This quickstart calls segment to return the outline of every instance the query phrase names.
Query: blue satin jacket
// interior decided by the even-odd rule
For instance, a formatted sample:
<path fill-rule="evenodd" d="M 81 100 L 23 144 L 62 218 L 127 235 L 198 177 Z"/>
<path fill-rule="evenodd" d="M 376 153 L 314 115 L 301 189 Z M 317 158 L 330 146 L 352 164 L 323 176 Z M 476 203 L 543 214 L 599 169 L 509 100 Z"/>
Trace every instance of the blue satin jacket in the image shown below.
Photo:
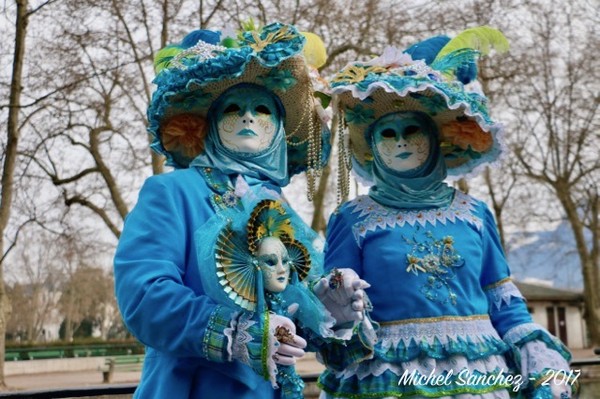
<path fill-rule="evenodd" d="M 125 323 L 134 336 L 147 346 L 141 381 L 134 398 L 245 398 L 259 399 L 279 397 L 279 393 L 249 367 L 237 361 L 227 362 L 226 340 L 222 332 L 228 325 L 233 310 L 215 304 L 204 293 L 200 278 L 198 261 L 193 238 L 195 233 L 215 212 L 214 202 L 222 193 L 214 182 L 208 181 L 206 173 L 196 167 L 151 177 L 146 181 L 139 195 L 138 203 L 127 217 L 114 260 L 116 295 Z M 205 234 L 218 234 L 208 230 Z"/>

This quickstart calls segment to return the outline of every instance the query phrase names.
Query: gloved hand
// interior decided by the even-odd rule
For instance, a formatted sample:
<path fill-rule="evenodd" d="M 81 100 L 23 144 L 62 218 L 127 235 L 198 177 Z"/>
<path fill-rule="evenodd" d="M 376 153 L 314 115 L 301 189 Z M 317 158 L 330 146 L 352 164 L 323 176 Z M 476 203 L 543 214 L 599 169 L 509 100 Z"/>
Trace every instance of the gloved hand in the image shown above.
<path fill-rule="evenodd" d="M 366 306 L 364 289 L 371 287 L 367 282 L 361 279 L 354 270 L 347 268 L 342 269 L 333 269 L 330 274 L 323 278 L 313 287 L 313 291 L 319 299 L 336 320 L 336 325 L 340 325 L 349 322 L 362 321 L 364 317 Z"/>
<path fill-rule="evenodd" d="M 269 323 L 270 333 L 274 336 L 277 341 L 275 345 L 277 351 L 271 355 L 275 363 L 288 366 L 295 365 L 296 359 L 304 356 L 304 349 L 307 345 L 306 340 L 296 334 L 296 326 L 289 318 L 272 313 L 268 314 L 270 319 Z M 291 308 L 296 304 L 289 306 Z"/>
<path fill-rule="evenodd" d="M 555 352 L 550 350 L 543 341 L 530 341 L 521 346 L 520 351 L 521 369 L 521 373 L 531 386 L 525 396 L 535 399 L 549 398 L 556 399 L 568 399 L 572 397 L 572 388 L 567 379 L 570 370 L 569 363 Z M 542 364 L 551 367 L 545 367 L 542 371 L 538 371 Z M 545 354 L 549 352 L 552 354 Z"/>
<path fill-rule="evenodd" d="M 276 363 L 283 365 L 294 365 L 297 358 L 302 357 L 307 343 L 303 338 L 296 335 L 296 329 L 294 323 L 289 318 L 269 312 L 259 315 L 243 311 L 233 326 L 235 330 L 232 348 L 232 358 L 240 361 L 249 366 L 266 380 L 270 381 L 273 387 L 277 387 L 276 379 L 277 369 Z M 257 320 L 257 316 L 262 317 L 262 324 Z"/>

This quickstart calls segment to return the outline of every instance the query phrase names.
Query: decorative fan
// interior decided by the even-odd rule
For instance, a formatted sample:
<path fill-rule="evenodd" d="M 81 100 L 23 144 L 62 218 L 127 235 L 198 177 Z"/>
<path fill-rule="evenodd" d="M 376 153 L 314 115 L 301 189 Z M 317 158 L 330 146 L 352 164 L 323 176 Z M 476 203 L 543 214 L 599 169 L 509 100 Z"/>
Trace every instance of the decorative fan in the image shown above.
<path fill-rule="evenodd" d="M 256 267 L 248 250 L 246 240 L 233 230 L 230 222 L 220 232 L 217 239 L 215 256 L 216 260 L 217 274 L 219 282 L 230 299 L 239 306 L 250 311 L 255 311 L 258 302 L 257 287 L 257 278 Z"/>
<path fill-rule="evenodd" d="M 311 266 L 311 262 L 310 255 L 306 247 L 298 241 L 285 237 L 282 241 L 287 250 L 291 265 L 296 271 L 298 275 L 300 281 L 304 280 L 308 275 L 310 271 Z"/>

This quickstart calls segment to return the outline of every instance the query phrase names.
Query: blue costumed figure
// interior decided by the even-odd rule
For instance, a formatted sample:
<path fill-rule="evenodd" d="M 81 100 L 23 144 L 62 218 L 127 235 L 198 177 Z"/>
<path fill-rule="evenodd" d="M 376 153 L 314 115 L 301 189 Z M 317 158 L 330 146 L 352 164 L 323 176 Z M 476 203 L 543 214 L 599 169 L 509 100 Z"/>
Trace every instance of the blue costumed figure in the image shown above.
<path fill-rule="evenodd" d="M 498 50 L 507 50 L 508 44 L 500 32 L 485 26 L 463 32 L 454 39 L 438 37 L 419 43 L 404 51 L 388 47 L 381 56 L 366 62 L 353 62 L 334 77 L 331 84 L 335 110 L 340 123 L 340 149 L 345 150 L 344 134 L 350 137 L 349 152 L 340 155 L 342 169 L 353 167 L 358 177 L 371 185 L 369 193 L 342 204 L 329 221 L 324 269 L 350 268 L 372 286 L 368 291 L 372 305 L 371 318 L 379 324 L 375 346 L 355 344 L 349 357 L 346 346 L 327 345 L 320 353 L 328 368 L 321 377 L 322 398 L 508 398 L 513 395 L 531 398 L 570 398 L 572 387 L 567 377 L 570 355 L 564 345 L 540 326 L 532 322 L 523 297 L 513 282 L 500 242 L 494 218 L 484 203 L 447 185 L 444 181 L 449 173 L 459 178 L 495 161 L 501 153 L 501 126 L 489 117 L 486 97 L 468 88 L 477 73 L 476 62 L 478 55 L 493 46 Z M 560 377 L 544 384 L 554 373 Z"/>
<path fill-rule="evenodd" d="M 222 228 L 209 229 L 216 214 L 235 215 L 234 209 L 242 207 L 242 197 L 278 200 L 291 175 L 307 170 L 310 182 L 325 162 L 329 151 L 329 132 L 321 117 L 320 102 L 315 100 L 311 77 L 317 74 L 309 64 L 311 59 L 324 58 L 324 48 L 309 50 L 309 57 L 305 57 L 307 39 L 292 26 L 276 23 L 255 30 L 242 32 L 236 37 L 223 37 L 217 32 L 202 30 L 191 32 L 180 44 L 165 47 L 156 56 L 156 88 L 148 111 L 149 131 L 154 138 L 151 148 L 163 155 L 176 171 L 148 178 L 141 190 L 137 204 L 127 217 L 114 260 L 116 295 L 125 323 L 134 336 L 147 346 L 141 380 L 134 398 L 280 398 L 281 390 L 273 390 L 278 365 L 289 366 L 304 353 L 305 341 L 294 333 L 292 321 L 283 314 L 251 312 L 235 303 L 223 303 L 207 295 L 202 269 L 214 266 L 214 262 L 205 264 L 198 259 L 198 246 L 218 236 Z M 275 345 L 278 326 L 286 326 L 285 342 Z"/>

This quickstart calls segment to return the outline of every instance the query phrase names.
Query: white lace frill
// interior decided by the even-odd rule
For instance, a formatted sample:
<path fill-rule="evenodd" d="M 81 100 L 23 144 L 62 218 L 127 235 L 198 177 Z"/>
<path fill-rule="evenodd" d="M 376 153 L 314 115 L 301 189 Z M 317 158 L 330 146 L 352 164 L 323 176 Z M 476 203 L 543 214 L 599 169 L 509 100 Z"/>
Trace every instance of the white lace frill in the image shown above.
<path fill-rule="evenodd" d="M 475 199 L 459 191 L 456 191 L 455 197 L 449 206 L 445 208 L 422 210 L 418 211 L 414 210 L 408 211 L 382 206 L 368 196 L 360 196 L 349 202 L 348 206 L 352 209 L 352 213 L 358 213 L 359 220 L 353 227 L 353 231 L 354 237 L 359 246 L 368 232 L 391 227 L 402 227 L 406 224 L 412 226 L 419 224 L 424 227 L 428 222 L 432 227 L 439 223 L 445 224 L 448 222 L 454 223 L 458 220 L 464 221 L 473 224 L 480 232 L 483 227 L 483 220 L 475 214 L 475 207 L 477 203 Z"/>
<path fill-rule="evenodd" d="M 445 346 L 451 340 L 455 341 L 459 338 L 468 339 L 475 344 L 484 343 L 490 339 L 501 341 L 500 337 L 496 331 L 487 315 L 480 315 L 471 317 L 454 317 L 415 319 L 415 321 L 407 320 L 397 324 L 383 324 L 378 332 L 379 345 L 385 351 L 398 346 L 401 342 L 407 347 L 412 341 L 419 342 L 425 342 L 431 345 L 438 342 Z"/>
<path fill-rule="evenodd" d="M 234 358 L 245 364 L 250 364 L 250 359 L 247 344 L 253 340 L 252 336 L 247 331 L 252 325 L 256 324 L 256 321 L 250 320 L 249 313 L 241 313 L 240 318 L 233 317 L 229 328 L 224 330 L 224 334 L 228 339 L 228 343 L 227 348 L 230 358 Z"/>
<path fill-rule="evenodd" d="M 494 305 L 498 311 L 501 307 L 503 302 L 509 307 L 512 297 L 518 298 L 525 299 L 522 294 L 514 283 L 509 279 L 505 279 L 489 288 L 485 289 L 486 294 L 490 303 Z"/>
<path fill-rule="evenodd" d="M 388 325 L 383 325 L 377 333 L 378 341 L 376 352 L 384 353 L 401 345 L 407 346 L 412 343 L 425 343 L 431 345 L 438 344 L 447 345 L 451 341 L 455 342 L 459 339 L 467 341 L 475 347 L 484 346 L 491 341 L 502 341 L 487 317 L 483 316 L 479 318 L 440 318 L 420 319 L 414 322 Z M 428 375 L 432 372 L 437 375 L 452 370 L 454 374 L 466 369 L 470 375 L 476 371 L 480 373 L 489 373 L 500 370 L 507 371 L 507 366 L 503 355 L 491 355 L 474 360 L 470 360 L 464 355 L 454 355 L 444 359 L 435 359 L 427 357 L 420 357 L 407 361 L 389 362 L 377 356 L 370 360 L 361 362 L 345 369 L 344 371 L 336 373 L 336 378 L 348 378 L 354 376 L 361 379 L 371 376 L 377 377 L 389 370 L 400 377 L 407 369 L 409 373 L 415 370 L 423 375 Z"/>

